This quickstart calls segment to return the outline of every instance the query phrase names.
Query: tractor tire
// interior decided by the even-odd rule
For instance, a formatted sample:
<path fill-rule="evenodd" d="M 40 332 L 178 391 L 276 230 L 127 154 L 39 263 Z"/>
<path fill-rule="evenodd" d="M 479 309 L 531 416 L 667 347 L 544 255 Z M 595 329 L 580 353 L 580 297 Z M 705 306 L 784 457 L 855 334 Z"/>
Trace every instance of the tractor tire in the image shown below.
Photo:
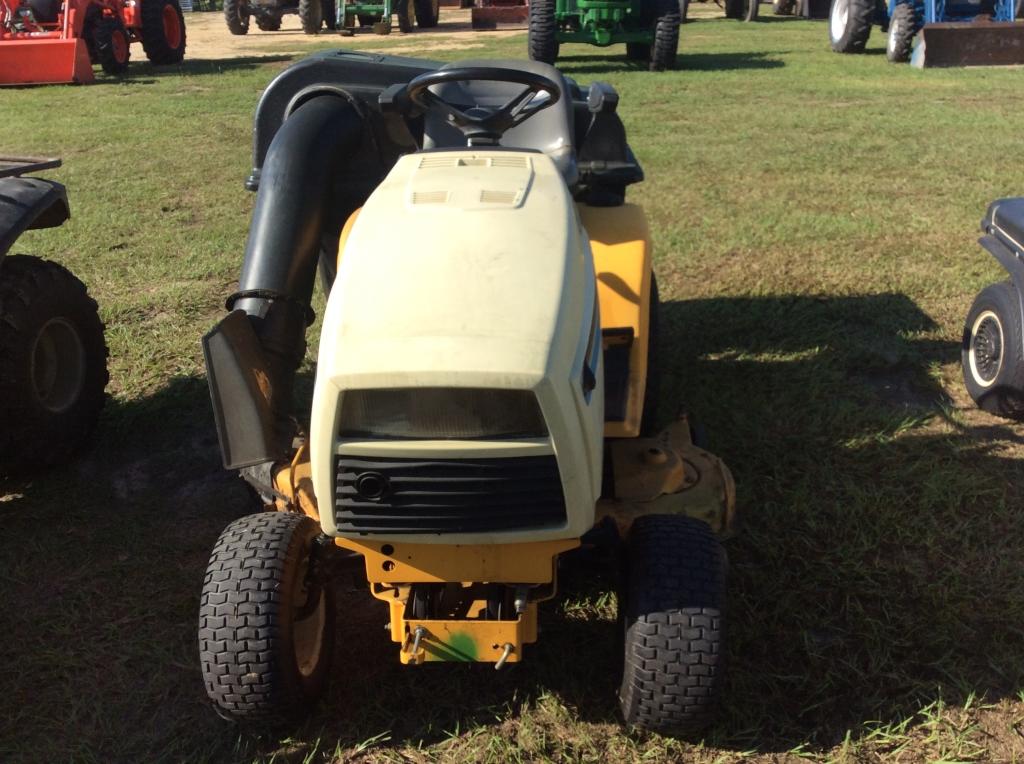
<path fill-rule="evenodd" d="M 740 19 L 744 17 L 745 0 L 724 0 L 724 7 L 725 17 L 731 19 Z"/>
<path fill-rule="evenodd" d="M 322 14 L 325 27 L 330 31 L 336 31 L 338 28 L 337 13 L 337 8 L 335 0 L 322 0 Z"/>
<path fill-rule="evenodd" d="M 624 638 L 622 683 L 618 694 L 625 723 L 662 734 L 677 736 L 698 733 L 712 722 L 724 673 L 724 619 L 727 563 L 726 552 L 705 523 L 682 515 L 647 515 L 634 521 L 628 538 L 620 610 L 620 624 Z"/>
<path fill-rule="evenodd" d="M 909 3 L 901 3 L 895 7 L 889 23 L 887 36 L 886 59 L 892 63 L 904 63 L 909 61 L 912 53 L 914 39 L 920 28 L 920 22 L 913 5 Z"/>
<path fill-rule="evenodd" d="M 226 23 L 231 34 L 236 35 L 245 35 L 249 31 L 250 19 L 247 0 L 223 0 L 223 10 Z"/>
<path fill-rule="evenodd" d="M 978 294 L 967 315 L 963 333 L 961 355 L 963 378 L 968 392 L 978 407 L 992 414 L 1012 419 L 1024 419 L 1024 339 L 1022 335 L 1020 294 L 1011 282 L 1000 282 L 987 287 Z"/>
<path fill-rule="evenodd" d="M 130 56 L 130 45 L 127 31 L 120 17 L 102 17 L 97 20 L 93 28 L 93 45 L 96 52 L 96 59 L 106 73 L 113 75 L 122 74 L 128 69 Z"/>
<path fill-rule="evenodd" d="M 332 590 L 308 575 L 311 555 L 320 526 L 306 515 L 269 511 L 243 517 L 228 525 L 215 544 L 206 572 L 201 599 L 198 634 L 201 668 L 207 693 L 221 716 L 234 721 L 274 721 L 296 716 L 315 704 L 327 686 L 333 647 L 335 611 Z"/>
<path fill-rule="evenodd" d="M 168 65 L 180 63 L 184 57 L 186 45 L 186 33 L 184 17 L 177 0 L 145 0 L 142 4 L 141 20 L 143 49 L 149 61 L 155 65 Z"/>
<path fill-rule="evenodd" d="M 529 15 L 528 26 L 528 54 L 530 59 L 553 65 L 558 58 L 560 46 L 556 36 L 556 23 L 555 0 L 531 0 L 528 11 Z"/>
<path fill-rule="evenodd" d="M 256 16 L 256 23 L 258 28 L 262 31 L 272 32 L 280 30 L 282 23 L 282 18 L 275 14 L 268 14 L 264 15 Z"/>
<path fill-rule="evenodd" d="M 649 308 L 647 370 L 641 419 L 640 432 L 640 437 L 652 437 L 658 433 L 658 409 L 661 378 L 658 350 L 660 331 L 659 321 L 660 307 L 659 291 L 655 274 L 652 271 L 651 280 Z"/>
<path fill-rule="evenodd" d="M 680 24 L 686 24 L 688 21 L 688 14 L 689 0 L 678 0 L 680 19 Z"/>
<path fill-rule="evenodd" d="M 323 12 L 322 0 L 299 0 L 298 7 L 298 14 L 301 24 L 303 32 L 308 35 L 318 35 L 323 25 Z"/>
<path fill-rule="evenodd" d="M 0 423 L 0 475 L 23 472 L 65 461 L 89 440 L 105 401 L 104 389 L 108 381 L 107 356 L 103 324 L 84 284 L 69 271 L 56 263 L 25 255 L 12 255 L 0 262 Z"/>
<path fill-rule="evenodd" d="M 773 14 L 779 16 L 786 16 L 793 15 L 796 7 L 796 0 L 773 0 L 772 7 Z"/>
<path fill-rule="evenodd" d="M 399 31 L 403 33 L 410 33 L 414 31 L 415 9 L 415 0 L 397 0 L 397 4 L 394 6 L 393 11 L 397 19 Z"/>
<path fill-rule="evenodd" d="M 662 5 L 662 13 L 655 19 L 654 30 L 654 42 L 651 48 L 651 56 L 649 66 L 650 71 L 661 71 L 674 69 L 677 58 L 680 20 L 677 6 L 674 1 L 670 0 Z"/>
<path fill-rule="evenodd" d="M 745 0 L 744 9 L 743 20 L 747 22 L 752 22 L 757 20 L 759 15 L 759 10 L 760 0 Z"/>
<path fill-rule="evenodd" d="M 862 53 L 869 38 L 876 10 L 875 0 L 833 0 L 829 17 L 829 36 L 832 50 L 839 53 Z"/>
<path fill-rule="evenodd" d="M 416 23 L 419 28 L 424 29 L 433 28 L 437 26 L 439 18 L 439 0 L 414 0 Z"/>
<path fill-rule="evenodd" d="M 651 44 L 632 42 L 626 44 L 626 54 L 628 60 L 637 61 L 649 62 L 651 57 Z"/>

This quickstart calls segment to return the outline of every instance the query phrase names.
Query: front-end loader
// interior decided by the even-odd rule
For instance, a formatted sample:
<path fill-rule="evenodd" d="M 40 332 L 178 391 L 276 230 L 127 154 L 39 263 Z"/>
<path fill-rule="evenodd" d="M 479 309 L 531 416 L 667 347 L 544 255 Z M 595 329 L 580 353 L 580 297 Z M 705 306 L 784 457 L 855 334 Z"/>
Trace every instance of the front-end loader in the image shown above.
<path fill-rule="evenodd" d="M 254 170 L 247 185 L 258 193 L 238 290 L 228 300 L 229 312 L 203 341 L 222 458 L 264 498 L 265 510 L 231 522 L 213 548 L 202 591 L 198 637 L 205 688 L 220 714 L 236 720 L 278 719 L 309 707 L 324 693 L 333 651 L 333 575 L 357 562 L 402 664 L 448 661 L 492 663 L 496 668 L 526 660 L 538 636 L 538 608 L 557 594 L 559 560 L 580 547 L 608 546 L 619 567 L 620 703 L 625 722 L 669 734 L 691 734 L 710 723 L 722 683 L 727 559 L 719 538 L 734 526 L 734 482 L 724 462 L 703 448 L 684 415 L 659 428 L 655 408 L 658 301 L 649 231 L 643 210 L 625 199 L 627 187 L 643 178 L 617 112 L 619 95 L 605 83 L 581 87 L 539 62 L 476 60 L 448 64 L 398 57 L 336 52 L 315 55 L 280 74 L 263 94 L 256 116 Z M 293 417 L 292 386 L 303 355 L 317 270 L 327 291 L 308 435 Z"/>

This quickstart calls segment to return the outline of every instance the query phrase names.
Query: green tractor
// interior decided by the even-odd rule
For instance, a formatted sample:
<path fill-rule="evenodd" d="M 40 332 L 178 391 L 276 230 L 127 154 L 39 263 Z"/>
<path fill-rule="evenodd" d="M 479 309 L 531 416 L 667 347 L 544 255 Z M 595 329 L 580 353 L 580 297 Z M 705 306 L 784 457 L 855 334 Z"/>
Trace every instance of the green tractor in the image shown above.
<path fill-rule="evenodd" d="M 676 60 L 681 19 L 679 0 L 531 0 L 529 7 L 528 49 L 531 60 L 552 64 L 558 59 L 560 44 L 564 42 L 586 43 L 602 47 L 625 42 L 628 59 L 647 62 L 652 72 L 673 68 Z"/>
<path fill-rule="evenodd" d="M 361 28 L 371 28 L 374 33 L 386 35 L 392 31 L 392 14 L 397 18 L 399 32 L 404 33 L 413 32 L 414 24 L 422 29 L 437 27 L 439 16 L 439 0 L 343 0 L 339 13 L 344 33 L 353 34 L 357 19 Z"/>

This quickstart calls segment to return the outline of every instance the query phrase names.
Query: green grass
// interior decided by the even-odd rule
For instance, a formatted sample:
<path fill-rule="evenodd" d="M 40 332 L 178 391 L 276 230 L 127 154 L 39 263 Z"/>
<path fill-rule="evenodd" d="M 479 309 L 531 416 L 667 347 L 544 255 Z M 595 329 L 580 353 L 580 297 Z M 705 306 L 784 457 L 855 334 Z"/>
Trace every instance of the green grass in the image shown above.
<path fill-rule="evenodd" d="M 697 413 L 737 478 L 744 529 L 728 546 L 731 564 L 727 681 L 720 720 L 703 741 L 676 741 L 620 729 L 616 716 L 613 602 L 608 574 L 588 567 L 569 576 L 561 599 L 542 610 L 542 639 L 517 670 L 498 673 L 488 666 L 399 667 L 380 604 L 343 586 L 334 682 L 327 700 L 307 722 L 277 730 L 238 730 L 218 720 L 205 702 L 194 643 L 198 597 L 207 555 L 222 526 L 251 509 L 245 489 L 219 466 L 198 340 L 217 318 L 238 274 L 253 198 L 241 186 L 250 165 L 251 118 L 260 91 L 288 59 L 188 63 L 170 71 L 134 66 L 131 78 L 82 87 L 0 90 L 5 152 L 62 154 L 74 217 L 63 229 L 26 234 L 17 249 L 56 258 L 79 273 L 101 304 L 111 351 L 111 396 L 93 452 L 65 469 L 0 487 L 0 607 L 0 762 L 87 762 L 560 761 L 832 762 L 1024 761 L 1024 595 L 1021 428 L 973 411 L 958 379 L 960 325 L 975 291 L 1003 274 L 975 243 L 978 220 L 990 199 L 1024 193 L 1019 117 L 1024 106 L 1019 70 L 918 71 L 885 63 L 878 34 L 863 57 L 828 53 L 824 24 L 774 18 L 752 26 L 708 17 L 683 29 L 679 70 L 655 76 L 630 66 L 619 51 L 566 45 L 561 67 L 579 81 L 608 80 L 621 92 L 621 115 L 648 179 L 630 193 L 651 215 L 663 304 L 664 416 L 683 406 Z M 522 57 L 526 39 L 479 36 L 470 55 Z M 360 37 L 341 44 L 385 49 L 417 40 Z"/>

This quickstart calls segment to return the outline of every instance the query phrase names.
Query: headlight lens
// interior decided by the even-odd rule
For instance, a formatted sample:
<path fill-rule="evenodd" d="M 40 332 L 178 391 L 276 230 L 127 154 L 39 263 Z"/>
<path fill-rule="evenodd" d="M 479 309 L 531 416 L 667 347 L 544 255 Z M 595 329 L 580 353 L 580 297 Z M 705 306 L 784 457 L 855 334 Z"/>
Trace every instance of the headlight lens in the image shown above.
<path fill-rule="evenodd" d="M 456 388 L 403 388 L 397 389 L 349 390 L 342 395 L 339 435 L 343 437 L 357 437 L 411 439 L 454 439 L 539 438 L 547 436 L 547 430 L 535 395 L 529 391 L 494 389 Z"/>

